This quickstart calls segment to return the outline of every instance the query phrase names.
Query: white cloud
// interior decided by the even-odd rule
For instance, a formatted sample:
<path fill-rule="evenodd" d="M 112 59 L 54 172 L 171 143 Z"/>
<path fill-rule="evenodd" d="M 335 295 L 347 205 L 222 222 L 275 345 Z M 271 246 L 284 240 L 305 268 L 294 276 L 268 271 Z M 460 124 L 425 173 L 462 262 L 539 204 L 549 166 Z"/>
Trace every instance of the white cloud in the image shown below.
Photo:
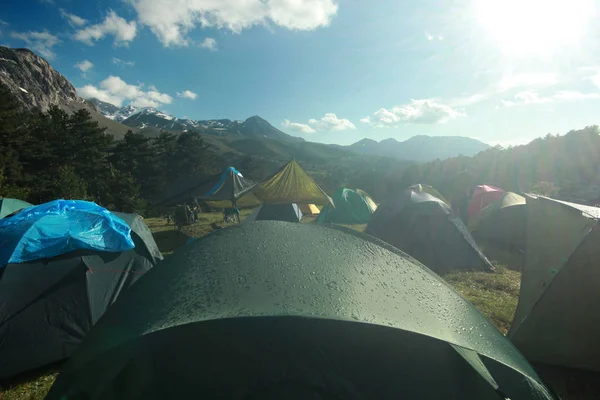
<path fill-rule="evenodd" d="M 115 57 L 113 57 L 112 60 L 113 63 L 119 66 L 124 67 L 132 67 L 136 64 L 135 63 L 134 61 L 125 61 Z"/>
<path fill-rule="evenodd" d="M 444 40 L 444 37 L 440 35 L 436 35 L 432 34 L 429 32 L 425 32 L 425 36 L 428 41 L 431 41 L 436 40 L 440 41 Z"/>
<path fill-rule="evenodd" d="M 205 48 L 212 51 L 216 51 L 218 49 L 216 40 L 213 38 L 205 38 L 199 45 L 200 47 Z"/>
<path fill-rule="evenodd" d="M 350 129 L 356 129 L 355 125 L 351 123 L 348 119 L 341 119 L 337 118 L 336 114 L 332 113 L 327 113 L 320 119 L 309 119 L 309 126 L 313 128 L 318 131 L 324 130 L 328 131 L 332 130 L 336 131 Z"/>
<path fill-rule="evenodd" d="M 10 24 L 9 23 L 1 19 L 0 20 L 0 25 L 6 26 Z"/>
<path fill-rule="evenodd" d="M 509 100 L 502 100 L 500 106 L 496 108 L 504 107 L 505 108 L 517 106 L 558 102 L 582 101 L 587 100 L 595 100 L 600 99 L 600 93 L 595 92 L 589 93 L 585 93 L 574 91 L 558 91 L 551 95 L 543 96 L 536 92 L 531 90 L 518 93 Z"/>
<path fill-rule="evenodd" d="M 188 90 L 184 90 L 183 92 L 177 92 L 177 96 L 180 97 L 188 99 L 194 100 L 197 98 L 197 94 L 193 92 Z"/>
<path fill-rule="evenodd" d="M 82 98 L 90 99 L 94 98 L 114 105 L 120 107 L 123 105 L 123 98 L 115 96 L 104 90 L 98 88 L 92 85 L 87 85 L 76 89 L 78 93 Z"/>
<path fill-rule="evenodd" d="M 114 45 L 126 45 L 134 39 L 136 35 L 137 29 L 135 21 L 128 22 L 124 19 L 118 16 L 115 12 L 111 10 L 102 23 L 89 26 L 77 31 L 74 37 L 75 39 L 91 46 L 96 41 L 100 40 L 106 36 L 110 35 L 114 36 Z"/>
<path fill-rule="evenodd" d="M 55 53 L 53 51 L 53 47 L 61 41 L 55 36 L 45 30 L 43 31 L 32 31 L 20 33 L 18 32 L 12 32 L 11 37 L 24 41 L 30 49 L 34 50 L 44 57 L 51 60 L 55 57 Z"/>
<path fill-rule="evenodd" d="M 308 125 L 289 121 L 289 120 L 285 119 L 282 123 L 281 126 L 285 129 L 305 133 L 315 133 L 316 131 Z"/>
<path fill-rule="evenodd" d="M 408 104 L 394 107 L 390 109 L 381 108 L 371 116 L 363 118 L 360 121 L 379 128 L 384 127 L 396 127 L 402 124 L 418 123 L 427 124 L 443 123 L 461 116 L 467 115 L 447 105 L 441 104 L 432 99 L 423 99 L 421 100 L 413 100 Z"/>
<path fill-rule="evenodd" d="M 329 25 L 330 21 L 337 12 L 337 4 L 332 0 L 227 0 L 125 0 L 132 5 L 137 12 L 139 22 L 149 27 L 164 46 L 187 46 L 190 42 L 187 34 L 196 27 L 226 29 L 239 33 L 244 29 L 257 25 L 265 25 L 270 23 L 293 30 L 311 30 Z"/>
<path fill-rule="evenodd" d="M 158 107 L 163 104 L 172 104 L 173 98 L 167 94 L 161 93 L 156 90 L 143 91 L 143 85 L 136 86 L 128 84 L 119 77 L 114 76 L 110 76 L 98 84 L 99 87 L 88 85 L 77 89 L 80 96 L 84 98 L 97 98 L 102 101 L 108 102 L 117 106 L 122 106 L 125 101 L 129 102 L 134 105 L 141 107 Z"/>
<path fill-rule="evenodd" d="M 71 25 L 80 27 L 86 24 L 87 20 L 76 15 L 68 12 L 61 8 L 60 10 L 59 10 L 62 17 L 68 21 Z"/>
<path fill-rule="evenodd" d="M 498 91 L 501 92 L 520 87 L 546 87 L 559 83 L 559 75 L 556 73 L 522 73 L 520 74 L 514 74 L 505 75 L 498 84 Z"/>
<path fill-rule="evenodd" d="M 88 60 L 83 60 L 77 63 L 76 63 L 74 67 L 79 69 L 84 73 L 90 69 L 95 65 Z"/>

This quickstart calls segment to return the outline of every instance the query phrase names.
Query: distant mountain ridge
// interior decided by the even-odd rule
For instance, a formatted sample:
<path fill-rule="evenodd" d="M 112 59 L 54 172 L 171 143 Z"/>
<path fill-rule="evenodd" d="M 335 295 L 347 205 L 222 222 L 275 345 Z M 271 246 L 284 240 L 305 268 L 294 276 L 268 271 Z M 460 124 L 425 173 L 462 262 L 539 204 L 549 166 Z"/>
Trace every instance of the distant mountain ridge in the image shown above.
<path fill-rule="evenodd" d="M 142 130 L 149 128 L 179 132 L 192 130 L 215 135 L 222 135 L 226 134 L 245 137 L 258 137 L 289 141 L 303 141 L 305 140 L 287 134 L 272 126 L 269 122 L 258 116 L 253 116 L 243 121 L 226 119 L 204 120 L 197 120 L 178 118 L 151 107 L 142 108 L 129 105 L 120 108 L 94 98 L 89 100 L 105 117 L 130 127 Z"/>
<path fill-rule="evenodd" d="M 369 139 L 364 139 L 350 146 L 328 145 L 309 142 L 281 131 L 259 116 L 255 115 L 243 121 L 226 119 L 196 120 L 175 117 L 154 108 L 142 108 L 131 105 L 120 107 L 95 99 L 85 100 L 79 97 L 74 86 L 45 60 L 28 49 L 16 49 L 0 46 L 0 84 L 6 87 L 22 109 L 47 111 L 51 106 L 58 106 L 69 113 L 82 108 L 89 111 L 93 119 L 111 135 L 118 139 L 122 138 L 128 130 L 140 132 L 149 137 L 158 135 L 161 130 L 177 133 L 194 130 L 205 136 L 217 153 L 229 154 L 242 154 L 255 155 L 265 158 L 278 158 L 305 157 L 323 162 L 342 156 L 355 157 L 354 154 L 379 157 L 386 157 L 415 162 L 421 162 L 452 157 L 459 155 L 472 156 L 490 147 L 483 142 L 464 137 L 442 137 L 416 136 L 403 142 L 387 139 L 380 142 Z"/>
<path fill-rule="evenodd" d="M 458 136 L 436 136 L 418 135 L 401 142 L 391 138 L 383 140 L 379 142 L 367 138 L 346 147 L 351 151 L 357 154 L 373 156 L 389 157 L 397 159 L 419 162 L 424 162 L 438 159 L 442 160 L 460 155 L 468 156 L 472 156 L 488 149 L 489 145 L 478 140 L 466 137 Z"/>

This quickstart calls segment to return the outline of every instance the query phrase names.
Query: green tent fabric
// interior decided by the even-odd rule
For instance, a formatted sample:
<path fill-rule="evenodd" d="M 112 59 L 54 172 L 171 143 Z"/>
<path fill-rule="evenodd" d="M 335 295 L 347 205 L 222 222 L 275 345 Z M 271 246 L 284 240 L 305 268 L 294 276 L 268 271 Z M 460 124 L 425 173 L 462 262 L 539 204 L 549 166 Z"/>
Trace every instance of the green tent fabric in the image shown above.
<path fill-rule="evenodd" d="M 323 205 L 332 204 L 332 200 L 315 182 L 302 168 L 294 159 L 283 166 L 273 174 L 256 186 L 252 193 L 260 200 L 264 203 L 277 204 L 293 203 L 300 204 L 312 204 Z"/>
<path fill-rule="evenodd" d="M 27 202 L 21 200 L 10 198 L 0 198 L 0 218 L 3 218 L 12 213 L 21 209 L 33 206 L 33 205 Z"/>
<path fill-rule="evenodd" d="M 369 222 L 366 228 L 365 232 L 374 236 L 400 249 L 418 260 L 437 273 L 441 274 L 456 270 L 493 270 L 494 268 L 479 248 L 463 223 L 453 212 L 447 203 L 423 190 L 419 191 L 416 185 L 401 193 L 390 197 L 381 203 Z"/>
<path fill-rule="evenodd" d="M 598 224 L 600 209 L 573 204 L 536 196 L 527 196 L 527 246 L 525 266 L 523 270 L 518 307 L 508 336 L 529 360 L 545 364 L 596 371 L 600 372 L 600 314 L 596 311 L 600 300 L 600 228 Z"/>
<path fill-rule="evenodd" d="M 105 315 L 63 369 L 47 396 L 48 400 L 84 398 L 107 399 L 223 398 L 232 399 L 367 399 L 402 398 L 445 399 L 553 399 L 532 368 L 506 338 L 470 304 L 435 274 L 398 250 L 374 238 L 347 229 L 271 221 L 259 221 L 217 231 L 182 248 L 132 288 Z"/>
<path fill-rule="evenodd" d="M 517 248 L 524 249 L 526 240 L 526 198 L 512 192 L 505 192 L 501 198 L 488 206 L 476 217 L 469 221 L 472 232 L 477 239 L 481 239 L 512 248 Z"/>
<path fill-rule="evenodd" d="M 329 205 L 324 207 L 316 221 L 321 224 L 326 223 L 355 224 L 364 224 L 368 223 L 372 215 L 375 211 L 377 207 L 369 196 L 363 191 L 359 192 L 348 188 L 338 188 L 332 197 L 335 207 Z"/>

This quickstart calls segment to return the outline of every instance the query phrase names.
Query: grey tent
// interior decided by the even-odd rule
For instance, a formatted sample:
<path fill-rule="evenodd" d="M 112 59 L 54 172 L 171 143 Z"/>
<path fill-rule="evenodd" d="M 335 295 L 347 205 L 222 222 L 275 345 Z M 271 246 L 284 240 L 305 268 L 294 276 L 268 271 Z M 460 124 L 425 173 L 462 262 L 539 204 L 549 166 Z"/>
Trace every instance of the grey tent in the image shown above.
<path fill-rule="evenodd" d="M 90 329 L 117 298 L 143 274 L 154 266 L 162 257 L 148 229 L 139 216 L 119 213 L 120 217 L 131 227 L 131 236 L 135 245 L 134 249 L 122 252 L 106 252 L 79 250 L 48 259 L 44 259 L 23 263 L 0 266 L 0 361 L 0 380 L 62 360 L 70 356 Z"/>
<path fill-rule="evenodd" d="M 463 222 L 452 211 L 448 204 L 424 190 L 418 190 L 418 186 L 414 186 L 395 196 L 392 196 L 380 204 L 367 226 L 365 232 L 381 239 L 407 253 L 415 258 L 437 273 L 445 273 L 456 269 L 479 270 L 493 270 L 493 267 L 474 241 Z"/>
<path fill-rule="evenodd" d="M 523 270 L 518 307 L 508 337 L 532 361 L 550 365 L 591 370 L 600 372 L 600 314 L 597 309 L 600 304 L 600 229 L 599 223 L 600 209 L 556 200 L 548 198 L 529 195 L 527 199 L 527 246 L 525 266 Z"/>
<path fill-rule="evenodd" d="M 515 248 L 524 249 L 526 240 L 526 200 L 524 197 L 512 192 L 506 192 L 496 201 L 484 208 L 481 213 L 470 221 L 473 235 L 476 239 L 481 239 L 510 248 Z"/>
<path fill-rule="evenodd" d="M 203 200 L 210 203 L 215 207 L 232 207 L 242 197 L 245 205 L 257 205 L 261 202 L 250 192 L 256 185 L 254 182 L 243 177 L 239 171 L 232 167 L 228 167 L 224 172 L 210 177 L 190 179 L 182 177 L 169 188 L 165 197 L 156 204 L 160 206 L 171 206 Z"/>
<path fill-rule="evenodd" d="M 32 206 L 32 204 L 21 200 L 9 198 L 0 198 L 0 218 L 3 218 L 21 209 L 26 208 Z"/>
<path fill-rule="evenodd" d="M 439 277 L 403 253 L 374 238 L 347 229 L 271 221 L 260 221 L 219 230 L 180 249 L 160 267 L 151 271 L 107 312 L 68 362 L 48 394 L 47 400 L 70 398 L 121 399 L 210 398 L 245 399 L 383 399 L 387 398 L 460 399 L 549 399 L 553 398 L 525 359 L 495 327 Z M 239 250 L 230 251 L 233 243 Z"/>
<path fill-rule="evenodd" d="M 285 204 L 264 204 L 253 211 L 253 213 L 249 215 L 245 221 L 250 222 L 264 220 L 282 221 L 291 222 L 300 222 L 303 215 L 298 205 L 294 203 L 289 203 Z"/>

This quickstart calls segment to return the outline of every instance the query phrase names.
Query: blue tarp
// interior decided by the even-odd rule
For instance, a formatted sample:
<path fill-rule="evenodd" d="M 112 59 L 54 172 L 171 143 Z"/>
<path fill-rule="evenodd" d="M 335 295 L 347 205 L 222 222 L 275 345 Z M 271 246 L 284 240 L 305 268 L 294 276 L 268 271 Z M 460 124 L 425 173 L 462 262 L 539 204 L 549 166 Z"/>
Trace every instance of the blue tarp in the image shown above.
<path fill-rule="evenodd" d="M 240 172 L 238 171 L 233 167 L 228 167 L 222 174 L 219 181 L 207 192 L 203 195 L 203 196 L 207 197 L 212 195 L 218 191 L 221 187 L 229 175 L 230 171 L 237 175 L 242 176 Z"/>
<path fill-rule="evenodd" d="M 130 234 L 130 227 L 122 220 L 104 208 L 99 206 L 92 202 L 73 200 L 56 200 L 51 202 L 28 208 L 9 218 L 0 219 L 0 268 L 9 263 L 18 263 L 53 257 L 79 249 L 86 249 L 110 252 L 118 252 L 133 249 L 135 246 Z"/>

